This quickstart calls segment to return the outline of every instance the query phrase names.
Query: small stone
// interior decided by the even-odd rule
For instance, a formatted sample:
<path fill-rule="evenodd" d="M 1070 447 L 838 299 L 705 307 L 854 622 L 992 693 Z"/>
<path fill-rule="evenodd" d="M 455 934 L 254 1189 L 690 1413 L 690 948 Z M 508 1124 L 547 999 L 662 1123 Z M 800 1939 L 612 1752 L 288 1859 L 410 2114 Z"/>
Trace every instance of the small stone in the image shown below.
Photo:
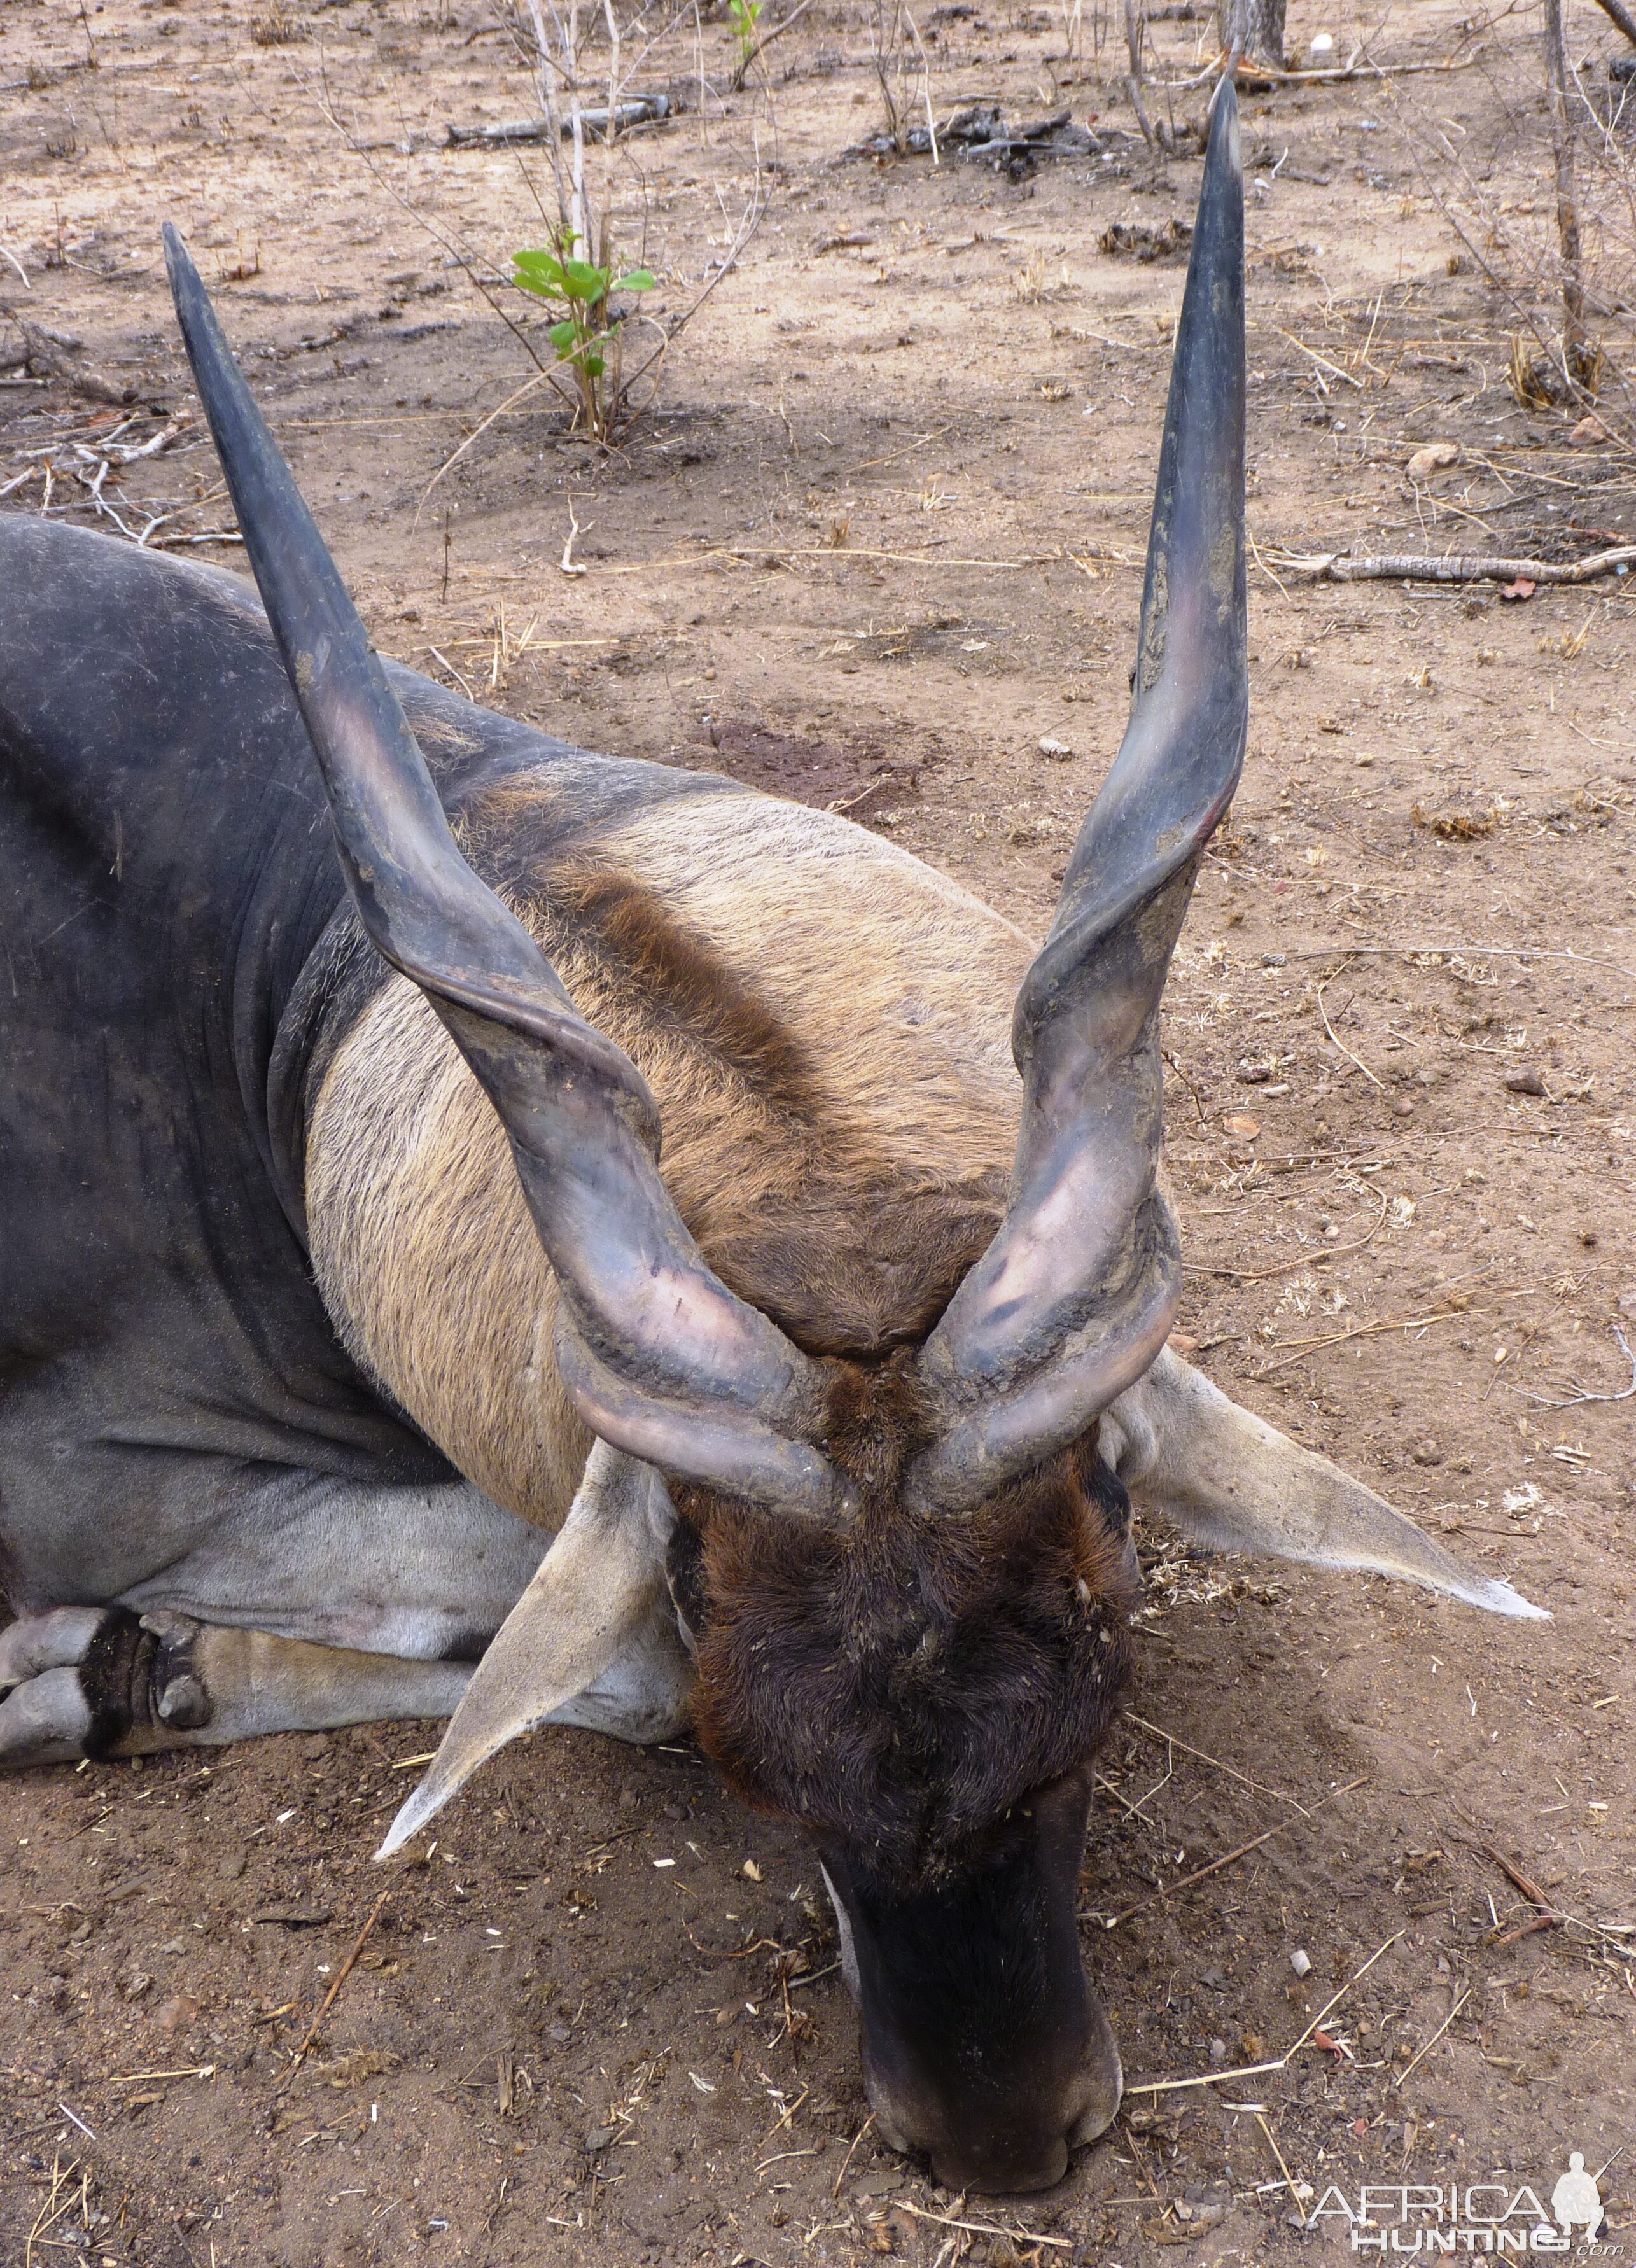
<path fill-rule="evenodd" d="M 619 2130 L 615 2126 L 598 2126 L 588 2129 L 586 2138 L 586 2146 L 588 2153 L 593 2154 L 604 2149 L 615 2139 Z"/>
<path fill-rule="evenodd" d="M 1261 966 L 1269 968 L 1280 968 L 1287 966 L 1287 955 L 1281 952 L 1264 952 L 1261 956 Z"/>
<path fill-rule="evenodd" d="M 1212 2069 L 1220 2069 L 1225 2067 L 1227 2058 L 1227 2047 L 1224 2039 L 1218 2037 L 1209 2042 L 1208 2058 Z"/>
<path fill-rule="evenodd" d="M 160 2005 L 156 2014 L 156 2021 L 159 2029 L 167 2034 L 173 2034 L 188 2029 L 202 2014 L 202 2003 L 190 1994 L 179 1993 Z"/>
<path fill-rule="evenodd" d="M 1544 1098 L 1547 1091 L 1544 1081 L 1539 1073 L 1530 1069 L 1522 1069 L 1504 1075 L 1503 1086 L 1508 1092 L 1530 1097 Z"/>
<path fill-rule="evenodd" d="M 1407 1118 L 1412 1116 L 1415 1108 L 1414 1100 L 1411 1097 L 1404 1096 L 1395 1101 L 1392 1106 L 1393 1115 L 1399 1118 Z"/>
<path fill-rule="evenodd" d="M 1071 761 L 1077 754 L 1072 746 L 1058 739 L 1051 736 L 1042 737 L 1037 745 L 1039 752 L 1042 755 L 1055 761 Z"/>
<path fill-rule="evenodd" d="M 1440 441 L 1428 444 L 1416 450 L 1408 460 L 1407 468 L 1411 479 L 1424 483 L 1436 472 L 1452 468 L 1460 462 L 1461 452 L 1458 444 L 1448 441 Z"/>
<path fill-rule="evenodd" d="M 1310 1957 L 1304 1948 L 1298 1948 L 1290 1954 L 1290 1965 L 1297 1978 L 1305 1978 L 1310 1972 L 1312 1965 Z"/>

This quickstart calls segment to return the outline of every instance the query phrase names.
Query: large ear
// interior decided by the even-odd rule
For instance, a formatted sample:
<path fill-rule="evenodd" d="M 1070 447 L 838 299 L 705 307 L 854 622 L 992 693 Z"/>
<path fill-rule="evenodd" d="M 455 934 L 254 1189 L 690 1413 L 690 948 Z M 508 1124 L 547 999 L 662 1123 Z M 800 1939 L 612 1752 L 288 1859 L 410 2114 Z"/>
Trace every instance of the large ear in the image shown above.
<path fill-rule="evenodd" d="M 1119 1396 L 1102 1418 L 1099 1448 L 1138 1504 L 1161 1512 L 1194 1539 L 1218 1549 L 1381 1573 L 1419 1583 L 1494 1613 L 1522 1618 L 1551 1618 L 1507 1584 L 1469 1569 L 1387 1503 L 1327 1459 L 1303 1448 L 1227 1396 L 1167 1348 L 1139 1382 Z"/>
<path fill-rule="evenodd" d="M 178 319 L 255 577 L 320 767 L 346 882 L 373 946 L 424 991 L 501 1116 L 539 1237 L 560 1284 L 556 1355 L 564 1384 L 580 1415 L 599 1436 L 680 1475 L 777 1507 L 817 1514 L 845 1505 L 850 1488 L 811 1443 L 822 1418 L 825 1376 L 766 1316 L 736 1299 L 706 1266 L 658 1173 L 659 1119 L 645 1082 L 620 1049 L 581 1018 L 532 934 L 461 858 L 420 750 L 321 537 L 226 345 L 193 262 L 168 225 L 164 242 Z"/>
<path fill-rule="evenodd" d="M 999 1482 L 1072 1440 L 1153 1360 L 1173 1321 L 1182 1276 L 1176 1226 L 1157 1179 L 1162 1080 L 1158 1022 L 1162 990 L 1204 843 L 1230 802 L 1242 767 L 1248 715 L 1244 549 L 1244 344 L 1242 188 L 1235 97 L 1226 82 L 1218 93 L 1174 358 L 1157 480 L 1131 714 L 1122 747 L 1071 856 L 1054 924 L 1016 1001 L 1013 1046 L 1024 1081 L 1024 1111 L 1006 1219 L 926 1342 L 920 1373 L 941 1419 L 941 1436 L 910 1472 L 907 1495 L 928 1509 L 957 1509 L 982 1500 Z"/>
<path fill-rule="evenodd" d="M 535 1728 L 590 1686 L 638 1636 L 665 1590 L 665 1552 L 674 1514 L 661 1478 L 652 1468 L 600 1441 L 593 1444 L 571 1509 L 530 1583 L 485 1652 L 452 1719 L 430 1770 L 396 1816 L 376 1857 L 393 1855 L 439 1810 L 483 1762 L 512 1740 Z"/>

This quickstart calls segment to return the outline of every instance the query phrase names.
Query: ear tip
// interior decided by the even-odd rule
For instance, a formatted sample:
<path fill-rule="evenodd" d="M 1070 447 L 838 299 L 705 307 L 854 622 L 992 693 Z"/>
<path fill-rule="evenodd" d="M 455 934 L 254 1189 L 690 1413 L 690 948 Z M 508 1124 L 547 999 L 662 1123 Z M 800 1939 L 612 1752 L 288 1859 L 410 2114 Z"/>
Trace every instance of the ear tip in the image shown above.
<path fill-rule="evenodd" d="M 1554 1618 L 1551 1610 L 1536 1605 L 1507 1583 L 1494 1579 L 1481 1585 L 1471 1596 L 1471 1602 L 1492 1612 L 1514 1619 L 1550 1622 Z"/>
<path fill-rule="evenodd" d="M 430 1775 L 414 1791 L 398 1812 L 380 1846 L 372 1856 L 376 1864 L 396 1855 L 438 1810 L 450 1790 L 436 1786 Z"/>

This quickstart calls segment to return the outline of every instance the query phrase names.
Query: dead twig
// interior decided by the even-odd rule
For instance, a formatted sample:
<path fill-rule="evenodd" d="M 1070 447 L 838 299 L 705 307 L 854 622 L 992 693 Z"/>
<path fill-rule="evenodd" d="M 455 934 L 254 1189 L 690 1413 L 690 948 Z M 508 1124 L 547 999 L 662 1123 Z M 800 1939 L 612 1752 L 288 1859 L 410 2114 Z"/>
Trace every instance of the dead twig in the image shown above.
<path fill-rule="evenodd" d="M 1389 1201 L 1385 1191 L 1382 1192 L 1378 1218 L 1364 1236 L 1347 1244 L 1316 1247 L 1294 1259 L 1264 1270 L 1248 1271 L 1216 1267 L 1198 1267 L 1190 1272 L 1245 1283 L 1264 1281 L 1360 1250 L 1371 1242 L 1385 1221 Z"/>
<path fill-rule="evenodd" d="M 317 2036 L 321 2025 L 356 1963 L 384 1907 L 392 1894 L 394 1884 L 380 1895 L 331 1984 L 306 2035 L 275 2092 L 282 2093 L 288 2088 Z"/>
<path fill-rule="evenodd" d="M 1431 1314 L 1356 1325 L 1342 1332 L 1318 1336 L 1294 1343 L 1291 1351 L 1253 1373 L 1257 1379 L 1265 1378 L 1315 1351 L 1361 1337 L 1394 1330 L 1423 1328 L 1433 1323 L 1451 1322 L 1468 1314 L 1469 1309 L 1442 1309 Z"/>
<path fill-rule="evenodd" d="M 1531 1904 L 1552 1919 L 1558 1918 L 1552 1903 L 1544 1889 L 1492 1845 L 1484 1842 L 1479 1846 Z"/>
<path fill-rule="evenodd" d="M 749 69 L 775 41 L 782 38 L 806 13 L 814 0 L 800 0 L 800 4 L 778 24 L 755 40 L 741 58 L 729 81 L 729 92 L 742 92 Z"/>
<path fill-rule="evenodd" d="M 549 386 L 571 407 L 571 397 L 558 381 L 553 367 L 540 368 L 483 418 L 445 460 L 427 484 L 416 506 L 416 524 L 433 490 L 489 428 L 526 396 L 544 383 Z"/>
<path fill-rule="evenodd" d="M 1149 1906 L 1170 1897 L 1243 1858 L 1296 1823 L 1293 1817 L 1277 1824 L 1175 1882 L 1165 1887 L 1118 1914 L 1102 1920 L 1103 1928 L 1111 1931 Z M 1330 1802 L 1366 1784 L 1361 1778 L 1333 1792 L 1324 1801 Z M 1077 1919 L 1101 1918 L 1087 1911 L 1078 1915 Z"/>
<path fill-rule="evenodd" d="M 1624 4 L 1624 0 L 1596 0 L 1603 11 L 1632 44 L 1636 44 L 1636 18 Z"/>
<path fill-rule="evenodd" d="M 1124 1721 L 1139 1727 L 1171 1746 L 1205 1763 L 1256 1793 L 1270 1795 L 1285 1803 L 1302 1817 L 1310 1816 L 1309 1810 L 1287 1792 L 1267 1786 L 1243 1774 L 1207 1752 L 1199 1749 L 1132 1711 L 1126 1711 Z"/>
<path fill-rule="evenodd" d="M 1326 1034 L 1336 1049 L 1349 1059 L 1380 1092 L 1386 1092 L 1384 1084 L 1360 1057 L 1338 1039 L 1325 1007 L 1323 996 L 1330 979 L 1317 987 L 1315 998 Z"/>
<path fill-rule="evenodd" d="M 1304 2201 L 1302 2194 L 1296 2184 L 1264 2114 L 1258 2110 L 1255 2116 L 1276 2161 L 1293 2202 L 1299 2210 Z"/>
<path fill-rule="evenodd" d="M 1538 1406 L 1549 1409 L 1564 1409 L 1592 1403 L 1618 1403 L 1636 1396 L 1636 1354 L 1632 1349 L 1620 1325 L 1613 1322 L 1610 1328 L 1632 1367 L 1632 1381 L 1625 1389 L 1610 1393 L 1593 1392 L 1576 1386 L 1572 1395 L 1560 1399 L 1550 1399 L 1529 1392 L 1527 1397 Z"/>

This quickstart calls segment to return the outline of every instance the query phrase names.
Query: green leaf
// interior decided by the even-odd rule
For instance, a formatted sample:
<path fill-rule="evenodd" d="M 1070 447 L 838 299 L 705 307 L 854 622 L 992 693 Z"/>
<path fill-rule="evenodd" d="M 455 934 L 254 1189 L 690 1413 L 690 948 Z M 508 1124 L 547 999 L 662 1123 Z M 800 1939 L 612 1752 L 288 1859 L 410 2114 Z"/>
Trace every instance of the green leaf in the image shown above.
<path fill-rule="evenodd" d="M 656 288 L 656 279 L 650 271 L 644 268 L 632 270 L 621 276 L 611 288 L 616 291 L 627 291 L 634 292 L 642 292 Z"/>
<path fill-rule="evenodd" d="M 593 350 L 587 349 L 580 358 L 581 366 L 592 379 L 601 378 L 606 367 L 602 356 Z"/>
<path fill-rule="evenodd" d="M 564 289 L 570 298 L 593 305 L 606 294 L 608 284 L 608 271 L 580 260 L 570 258 L 562 263 Z"/>
<path fill-rule="evenodd" d="M 544 251 L 525 251 L 512 254 L 515 281 L 523 288 L 540 296 L 564 297 L 564 278 L 562 264 L 553 254 Z"/>

